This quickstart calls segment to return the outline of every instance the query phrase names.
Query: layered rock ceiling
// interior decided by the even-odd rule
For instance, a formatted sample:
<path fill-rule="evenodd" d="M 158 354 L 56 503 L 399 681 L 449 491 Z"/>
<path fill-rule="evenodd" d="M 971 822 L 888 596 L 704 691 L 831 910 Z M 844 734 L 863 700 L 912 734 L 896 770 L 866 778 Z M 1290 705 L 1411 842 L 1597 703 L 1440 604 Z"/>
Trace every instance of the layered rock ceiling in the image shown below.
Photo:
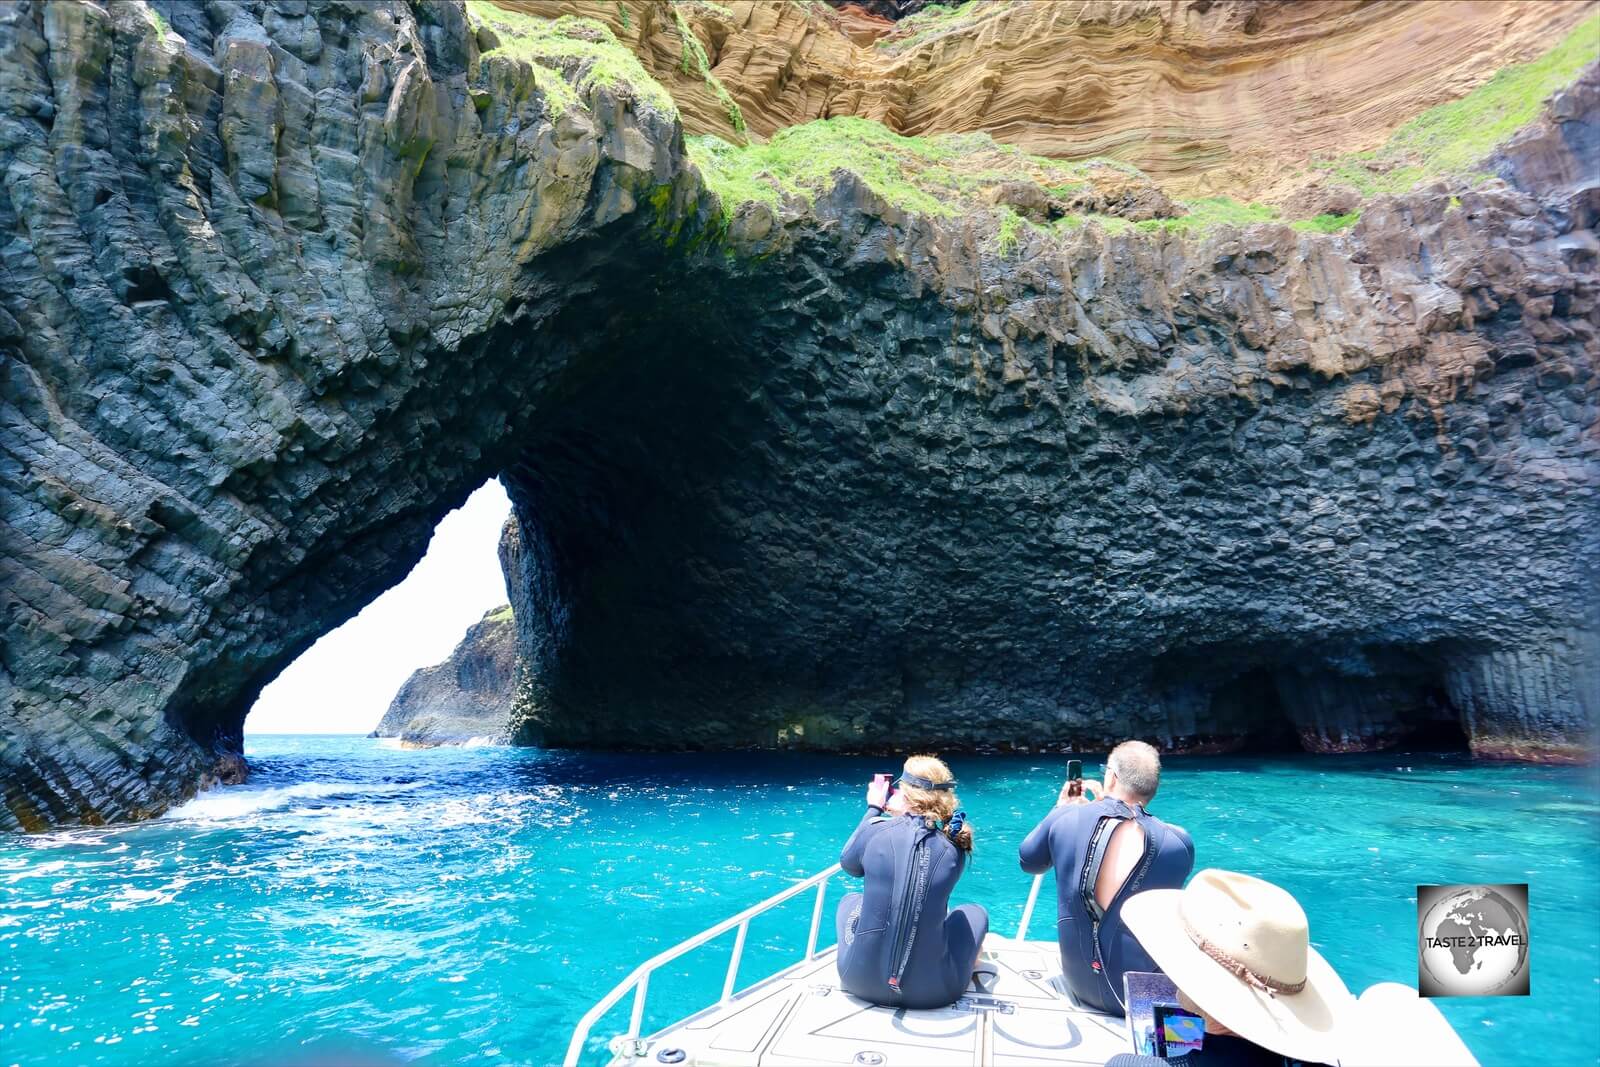
<path fill-rule="evenodd" d="M 856 94 L 847 111 L 936 136 L 910 141 L 859 117 L 799 126 L 747 147 L 682 137 L 712 81 L 661 85 L 598 21 L 532 18 L 450 0 L 15 3 L 0 8 L 0 829 L 155 814 L 214 776 L 237 776 L 243 720 L 261 687 L 313 642 L 408 573 L 441 515 L 498 473 L 517 516 L 503 549 L 524 677 L 514 725 L 523 742 L 661 747 L 1058 748 L 1139 736 L 1190 751 L 1279 738 L 1317 751 L 1376 746 L 1443 724 L 1485 755 L 1564 759 L 1592 756 L 1600 686 L 1599 185 L 1600 86 L 1592 5 L 1450 7 L 1453 47 L 1407 5 L 1033 5 L 919 40 L 913 19 L 867 77 L 868 30 L 774 5 L 678 10 L 690 27 L 730 26 L 708 67 L 756 135 Z M 1268 188 L 1299 153 L 1322 153 L 1304 189 L 1274 201 L 1191 197 L 1240 165 Z M 623 3 L 651 67 L 666 10 Z M 1540 51 L 1443 110 L 1416 111 Z M 1273 138 L 1294 143 L 1268 165 L 1244 162 Z"/>

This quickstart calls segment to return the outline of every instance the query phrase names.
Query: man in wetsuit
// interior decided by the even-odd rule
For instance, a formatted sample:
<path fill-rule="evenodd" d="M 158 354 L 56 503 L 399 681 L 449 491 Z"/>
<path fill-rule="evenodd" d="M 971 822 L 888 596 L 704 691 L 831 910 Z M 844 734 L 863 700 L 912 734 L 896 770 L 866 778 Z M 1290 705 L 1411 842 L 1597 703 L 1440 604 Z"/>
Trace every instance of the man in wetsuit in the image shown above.
<path fill-rule="evenodd" d="M 1058 935 L 1064 979 L 1076 1000 L 1086 1008 L 1122 1015 L 1123 975 L 1128 971 L 1156 971 L 1156 965 L 1122 923 L 1121 908 L 1126 899 L 1144 889 L 1180 889 L 1194 866 L 1194 848 L 1186 832 L 1151 815 L 1144 808 L 1156 794 L 1160 773 L 1160 757 L 1153 747 L 1137 740 L 1119 744 L 1108 757 L 1104 784 L 1084 783 L 1083 788 L 1098 795 L 1088 799 L 1069 781 L 1056 806 L 1022 843 L 1019 852 L 1022 869 L 1032 875 L 1054 868 L 1058 886 Z"/>

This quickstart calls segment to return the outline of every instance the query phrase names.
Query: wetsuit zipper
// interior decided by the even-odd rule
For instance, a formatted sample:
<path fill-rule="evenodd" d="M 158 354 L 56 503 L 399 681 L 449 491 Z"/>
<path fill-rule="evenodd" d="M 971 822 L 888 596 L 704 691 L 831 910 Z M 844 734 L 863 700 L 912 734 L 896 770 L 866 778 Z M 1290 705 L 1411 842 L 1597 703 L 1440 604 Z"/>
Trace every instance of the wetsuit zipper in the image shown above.
<path fill-rule="evenodd" d="M 1156 852 L 1150 831 L 1140 823 L 1140 827 L 1145 839 L 1142 860 L 1137 872 L 1118 889 L 1109 907 L 1101 912 L 1102 917 L 1111 910 L 1131 887 L 1137 888 L 1142 882 Z M 1118 990 L 1114 988 L 1106 969 L 1099 937 L 1101 919 L 1096 918 L 1091 920 L 1091 934 L 1095 960 L 1094 970 L 1111 992 L 1117 1003 L 1126 1011 L 1126 1006 Z"/>
<path fill-rule="evenodd" d="M 900 983 L 915 941 L 922 906 L 927 886 L 930 855 L 926 843 L 931 835 L 924 833 L 914 844 L 908 865 L 906 895 L 902 900 L 902 910 L 898 919 L 891 957 L 894 967 L 887 984 L 897 995 L 901 992 Z"/>

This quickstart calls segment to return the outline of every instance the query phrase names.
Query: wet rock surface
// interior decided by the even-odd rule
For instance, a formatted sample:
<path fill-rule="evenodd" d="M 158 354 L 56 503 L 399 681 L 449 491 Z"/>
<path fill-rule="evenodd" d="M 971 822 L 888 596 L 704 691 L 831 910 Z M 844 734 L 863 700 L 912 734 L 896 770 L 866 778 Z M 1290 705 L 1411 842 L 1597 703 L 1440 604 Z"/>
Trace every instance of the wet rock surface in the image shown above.
<path fill-rule="evenodd" d="M 1594 752 L 1600 548 L 1597 340 L 1593 80 L 1552 104 L 1552 132 L 1507 146 L 1497 183 L 1380 199 L 1338 237 L 1267 225 L 1197 237 L 1135 231 L 1024 232 L 1003 254 L 991 214 L 940 220 L 902 215 L 846 173 L 815 205 L 723 216 L 685 159 L 676 118 L 573 67 L 571 102 L 514 59 L 486 57 L 454 3 L 375 4 L 165 3 L 166 29 L 140 5 L 6 4 L 0 17 L 0 828 L 133 818 L 160 811 L 210 777 L 239 778 L 242 722 L 258 691 L 290 660 L 410 570 L 439 518 L 491 474 L 503 475 L 519 520 L 502 545 L 522 662 L 513 729 L 519 741 L 648 747 L 1055 748 L 1143 735 L 1174 748 L 1215 751 L 1281 735 L 1319 751 L 1371 747 L 1444 722 L 1484 755 L 1576 759 Z"/>
<path fill-rule="evenodd" d="M 423 747 L 474 742 L 503 743 L 508 740 L 516 680 L 517 642 L 510 607 L 496 608 L 468 630 L 462 640 L 443 663 L 418 669 L 404 684 L 375 729 L 374 736 L 400 739 L 403 745 Z"/>

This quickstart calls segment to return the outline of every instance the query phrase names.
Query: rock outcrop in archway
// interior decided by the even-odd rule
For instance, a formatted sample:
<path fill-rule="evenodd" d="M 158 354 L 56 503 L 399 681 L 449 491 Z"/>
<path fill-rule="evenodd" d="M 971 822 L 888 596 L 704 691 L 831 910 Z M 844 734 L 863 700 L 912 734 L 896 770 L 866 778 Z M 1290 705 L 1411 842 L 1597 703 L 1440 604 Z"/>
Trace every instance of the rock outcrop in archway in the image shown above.
<path fill-rule="evenodd" d="M 1501 166 L 1510 182 L 1382 199 L 1338 237 L 1273 225 L 1187 234 L 1152 228 L 1044 230 L 989 211 L 917 214 L 843 170 L 816 196 L 737 204 L 710 191 L 687 156 L 671 101 L 588 25 L 562 28 L 555 77 L 504 47 L 491 59 L 459 3 L 172 6 L 170 27 L 144 5 L 12 4 L 0 12 L 0 321 L 4 586 L 0 688 L 0 828 L 133 818 L 159 811 L 212 775 L 238 774 L 241 723 L 258 690 L 300 651 L 407 573 L 440 515 L 500 471 L 517 507 L 515 611 L 528 682 L 519 722 L 524 741 L 641 746 L 1046 746 L 1141 734 L 1197 748 L 1252 728 L 1229 694 L 1252 671 L 1273 675 L 1301 738 L 1327 749 L 1404 723 L 1419 692 L 1445 692 L 1481 753 L 1571 758 L 1593 745 L 1596 654 L 1596 189 L 1574 180 L 1594 144 L 1596 81 L 1582 82 Z"/>

